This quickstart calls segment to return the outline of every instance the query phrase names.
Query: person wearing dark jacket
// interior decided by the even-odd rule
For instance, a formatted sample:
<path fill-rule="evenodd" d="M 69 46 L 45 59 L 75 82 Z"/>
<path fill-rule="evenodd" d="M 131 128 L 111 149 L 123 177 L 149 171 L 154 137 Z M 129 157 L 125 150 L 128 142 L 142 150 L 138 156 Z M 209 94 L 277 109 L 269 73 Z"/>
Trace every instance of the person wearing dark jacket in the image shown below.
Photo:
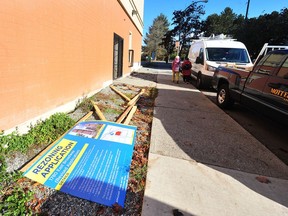
<path fill-rule="evenodd" d="M 182 71 L 183 81 L 188 84 L 189 82 L 190 84 L 191 78 L 191 72 L 192 64 L 189 59 L 190 58 L 186 58 L 182 64 Z"/>

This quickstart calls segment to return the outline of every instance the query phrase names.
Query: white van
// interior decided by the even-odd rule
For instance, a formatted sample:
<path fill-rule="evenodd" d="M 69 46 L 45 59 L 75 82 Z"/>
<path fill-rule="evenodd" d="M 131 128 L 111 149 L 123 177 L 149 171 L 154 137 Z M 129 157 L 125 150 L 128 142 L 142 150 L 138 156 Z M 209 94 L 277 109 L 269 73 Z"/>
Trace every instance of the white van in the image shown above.
<path fill-rule="evenodd" d="M 192 77 L 197 80 L 196 85 L 197 88 L 210 87 L 211 85 L 212 78 L 217 67 L 220 66 L 233 67 L 246 70 L 248 71 L 252 69 L 253 65 L 250 58 L 248 51 L 245 45 L 240 42 L 230 38 L 225 38 L 222 34 L 222 38 L 216 37 L 203 38 L 195 41 L 191 44 L 189 51 L 188 57 L 192 63 Z"/>

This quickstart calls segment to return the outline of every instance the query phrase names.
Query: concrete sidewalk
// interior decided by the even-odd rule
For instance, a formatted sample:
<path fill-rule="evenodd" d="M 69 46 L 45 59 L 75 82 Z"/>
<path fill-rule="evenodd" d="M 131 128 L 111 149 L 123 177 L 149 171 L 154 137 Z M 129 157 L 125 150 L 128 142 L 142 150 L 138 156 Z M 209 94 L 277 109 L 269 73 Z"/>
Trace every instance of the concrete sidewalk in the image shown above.
<path fill-rule="evenodd" d="M 199 216 L 220 216 L 225 215 L 230 216 L 239 215 L 243 216 L 288 215 L 288 167 L 232 119 L 196 89 L 191 85 L 181 83 L 178 85 L 171 82 L 171 74 L 169 70 L 151 69 L 142 68 L 139 73 L 158 73 L 157 86 L 159 91 L 155 106 L 148 166 L 148 170 L 142 216 L 150 216 L 173 215 L 173 210 L 177 209 L 186 216 L 190 215 Z M 257 177 L 264 176 L 261 180 L 269 180 L 269 183 L 261 183 Z M 142 85 L 154 85 L 144 80 Z M 136 85 L 135 80 L 130 80 Z"/>

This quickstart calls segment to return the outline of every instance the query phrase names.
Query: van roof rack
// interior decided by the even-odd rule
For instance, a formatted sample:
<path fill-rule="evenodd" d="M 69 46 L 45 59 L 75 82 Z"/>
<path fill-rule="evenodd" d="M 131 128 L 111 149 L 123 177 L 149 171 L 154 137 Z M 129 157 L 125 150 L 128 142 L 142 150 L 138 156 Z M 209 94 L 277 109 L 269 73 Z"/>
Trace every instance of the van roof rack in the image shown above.
<path fill-rule="evenodd" d="M 225 40 L 223 39 L 227 40 L 231 40 L 235 41 L 237 39 L 233 39 L 230 35 L 220 34 L 218 35 L 212 34 L 208 37 L 204 37 L 200 36 L 198 40 L 194 40 L 196 41 L 205 40 Z"/>

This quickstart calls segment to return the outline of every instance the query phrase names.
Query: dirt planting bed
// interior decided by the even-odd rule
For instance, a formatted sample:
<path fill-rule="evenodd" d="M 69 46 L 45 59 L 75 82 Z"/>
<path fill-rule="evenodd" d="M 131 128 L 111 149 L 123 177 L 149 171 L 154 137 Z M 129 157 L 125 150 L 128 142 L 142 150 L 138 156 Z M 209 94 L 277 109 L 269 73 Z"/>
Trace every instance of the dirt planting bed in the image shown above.
<path fill-rule="evenodd" d="M 24 177 L 17 182 L 25 188 L 34 192 L 34 199 L 28 203 L 28 208 L 33 209 L 34 215 L 124 215 L 141 215 L 142 205 L 145 187 L 148 157 L 150 142 L 151 128 L 153 116 L 154 102 L 157 95 L 157 89 L 150 87 L 140 87 L 132 85 L 118 83 L 113 85 L 118 90 L 130 98 L 134 97 L 143 89 L 146 91 L 142 94 L 136 104 L 137 108 L 129 124 L 137 127 L 137 132 L 135 144 L 131 166 L 127 192 L 124 209 L 117 205 L 109 207 L 72 196 L 46 187 L 38 183 L 33 182 Z M 91 99 L 97 105 L 105 117 L 109 121 L 115 122 L 118 118 L 125 110 L 127 106 L 127 101 L 108 86 L 90 98 L 84 98 L 73 112 L 69 113 L 70 118 L 78 120 L 90 111 L 94 111 L 92 115 L 86 120 L 96 120 L 100 118 L 95 111 Z M 17 160 L 15 163 L 15 158 L 8 160 L 8 167 L 13 170 L 15 167 L 20 166 L 30 158 L 38 154 L 40 150 L 31 149 L 27 155 L 17 154 Z M 151 74 L 134 73 L 130 75 L 138 79 L 146 79 L 156 83 L 156 74 Z"/>

